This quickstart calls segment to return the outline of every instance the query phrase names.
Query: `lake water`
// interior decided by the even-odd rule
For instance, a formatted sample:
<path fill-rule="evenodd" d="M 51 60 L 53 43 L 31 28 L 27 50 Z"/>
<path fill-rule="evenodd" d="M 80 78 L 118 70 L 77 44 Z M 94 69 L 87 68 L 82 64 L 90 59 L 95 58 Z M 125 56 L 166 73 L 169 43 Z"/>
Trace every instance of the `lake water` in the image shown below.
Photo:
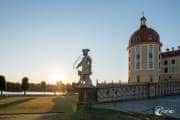
<path fill-rule="evenodd" d="M 53 92 L 32 92 L 28 91 L 27 90 L 26 95 L 63 95 L 66 93 L 59 92 L 55 92 L 57 93 Z M 24 92 L 15 92 L 3 91 L 3 94 L 6 96 L 13 96 L 24 95 Z"/>
<path fill-rule="evenodd" d="M 95 105 L 95 107 L 100 108 L 112 109 L 124 111 L 128 112 L 139 112 L 153 114 L 153 108 L 158 108 L 161 107 L 161 113 L 162 111 L 164 112 L 163 114 L 173 117 L 180 118 L 180 95 L 176 96 L 169 96 L 157 98 L 151 99 L 141 100 L 129 101 L 117 102 L 111 103 L 107 103 Z M 155 109 L 157 110 L 159 109 Z"/>

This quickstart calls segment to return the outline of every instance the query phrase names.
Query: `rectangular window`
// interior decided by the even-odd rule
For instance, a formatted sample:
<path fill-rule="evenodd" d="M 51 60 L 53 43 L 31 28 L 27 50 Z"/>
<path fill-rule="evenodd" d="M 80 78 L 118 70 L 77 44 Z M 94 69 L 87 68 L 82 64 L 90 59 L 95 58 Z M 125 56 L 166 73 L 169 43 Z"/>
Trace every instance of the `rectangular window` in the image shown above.
<path fill-rule="evenodd" d="M 164 73 L 168 73 L 168 68 L 165 68 L 164 71 Z"/>
<path fill-rule="evenodd" d="M 153 78 L 151 74 L 149 77 L 149 81 L 152 82 L 153 82 Z"/>
<path fill-rule="evenodd" d="M 140 63 L 138 61 L 136 64 L 136 69 L 140 69 Z"/>
<path fill-rule="evenodd" d="M 153 63 L 154 56 L 153 51 L 154 53 L 154 49 L 153 45 L 148 45 L 147 52 L 147 68 L 149 69 L 153 69 L 154 67 L 154 61 Z"/>
<path fill-rule="evenodd" d="M 140 83 L 140 76 L 139 75 L 135 76 L 138 78 L 136 78 L 138 83 L 139 81 Z"/>
<path fill-rule="evenodd" d="M 158 70 L 160 70 L 160 63 L 161 59 L 160 50 L 158 52 Z M 159 48 L 160 48 L 160 47 L 159 46 Z"/>
<path fill-rule="evenodd" d="M 175 73 L 175 66 L 172 66 L 172 73 Z"/>
<path fill-rule="evenodd" d="M 175 59 L 172 59 L 171 62 L 173 64 L 175 64 Z"/>
<path fill-rule="evenodd" d="M 141 67 L 141 52 L 140 48 L 142 47 L 138 46 L 136 47 L 135 48 L 135 69 L 139 70 Z"/>
<path fill-rule="evenodd" d="M 175 71 L 176 67 L 176 63 L 175 59 L 172 59 L 171 62 L 171 71 L 172 73 L 176 73 L 176 69 Z"/>
<path fill-rule="evenodd" d="M 167 65 L 168 63 L 168 61 L 166 59 L 164 62 L 164 65 Z"/>

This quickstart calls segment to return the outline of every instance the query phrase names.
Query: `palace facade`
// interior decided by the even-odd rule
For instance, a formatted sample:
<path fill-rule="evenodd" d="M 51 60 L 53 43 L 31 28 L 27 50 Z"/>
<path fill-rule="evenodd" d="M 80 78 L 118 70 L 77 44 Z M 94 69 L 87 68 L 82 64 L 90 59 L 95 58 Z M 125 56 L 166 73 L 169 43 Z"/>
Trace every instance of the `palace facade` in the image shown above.
<path fill-rule="evenodd" d="M 139 29 L 132 34 L 130 38 L 129 43 L 127 50 L 128 50 L 128 66 L 129 64 L 128 73 L 128 83 L 139 83 L 148 82 L 155 83 L 166 80 L 180 80 L 180 48 L 179 46 L 177 50 L 174 49 L 170 50 L 168 48 L 166 52 L 161 52 L 161 49 L 162 45 L 160 41 L 160 37 L 158 33 L 153 29 L 147 26 L 146 23 L 146 19 L 143 15 L 140 20 L 140 25 Z"/>
<path fill-rule="evenodd" d="M 164 81 L 165 79 L 165 81 L 170 80 L 180 80 L 180 46 L 175 50 L 173 47 L 171 50 L 167 48 L 166 51 L 167 52 L 162 52 L 161 55 L 161 67 L 160 80 Z"/>

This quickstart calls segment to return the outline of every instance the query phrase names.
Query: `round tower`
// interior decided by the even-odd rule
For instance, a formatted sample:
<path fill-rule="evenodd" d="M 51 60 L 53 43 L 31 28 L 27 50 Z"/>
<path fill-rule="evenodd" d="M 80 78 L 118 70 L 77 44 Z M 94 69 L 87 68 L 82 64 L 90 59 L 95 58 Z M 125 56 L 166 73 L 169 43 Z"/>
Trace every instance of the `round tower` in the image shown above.
<path fill-rule="evenodd" d="M 156 31 L 151 28 L 147 27 L 146 22 L 147 19 L 143 16 L 140 20 L 140 27 L 138 30 L 134 32 L 130 38 L 128 48 L 128 60 L 129 64 L 128 75 L 128 82 L 130 83 L 149 82 L 158 82 L 159 80 L 160 54 L 160 39 L 159 35 Z"/>

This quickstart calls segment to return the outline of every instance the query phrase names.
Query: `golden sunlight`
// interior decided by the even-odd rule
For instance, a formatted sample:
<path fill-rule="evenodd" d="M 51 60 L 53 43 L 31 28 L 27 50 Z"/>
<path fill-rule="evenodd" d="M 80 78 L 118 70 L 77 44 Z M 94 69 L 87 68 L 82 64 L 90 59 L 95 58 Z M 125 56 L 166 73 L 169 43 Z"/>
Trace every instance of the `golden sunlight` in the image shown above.
<path fill-rule="evenodd" d="M 65 80 L 65 74 L 62 72 L 53 72 L 55 73 L 51 73 L 48 77 L 48 82 L 51 84 L 56 84 L 57 81 L 62 81 L 64 84 Z"/>

